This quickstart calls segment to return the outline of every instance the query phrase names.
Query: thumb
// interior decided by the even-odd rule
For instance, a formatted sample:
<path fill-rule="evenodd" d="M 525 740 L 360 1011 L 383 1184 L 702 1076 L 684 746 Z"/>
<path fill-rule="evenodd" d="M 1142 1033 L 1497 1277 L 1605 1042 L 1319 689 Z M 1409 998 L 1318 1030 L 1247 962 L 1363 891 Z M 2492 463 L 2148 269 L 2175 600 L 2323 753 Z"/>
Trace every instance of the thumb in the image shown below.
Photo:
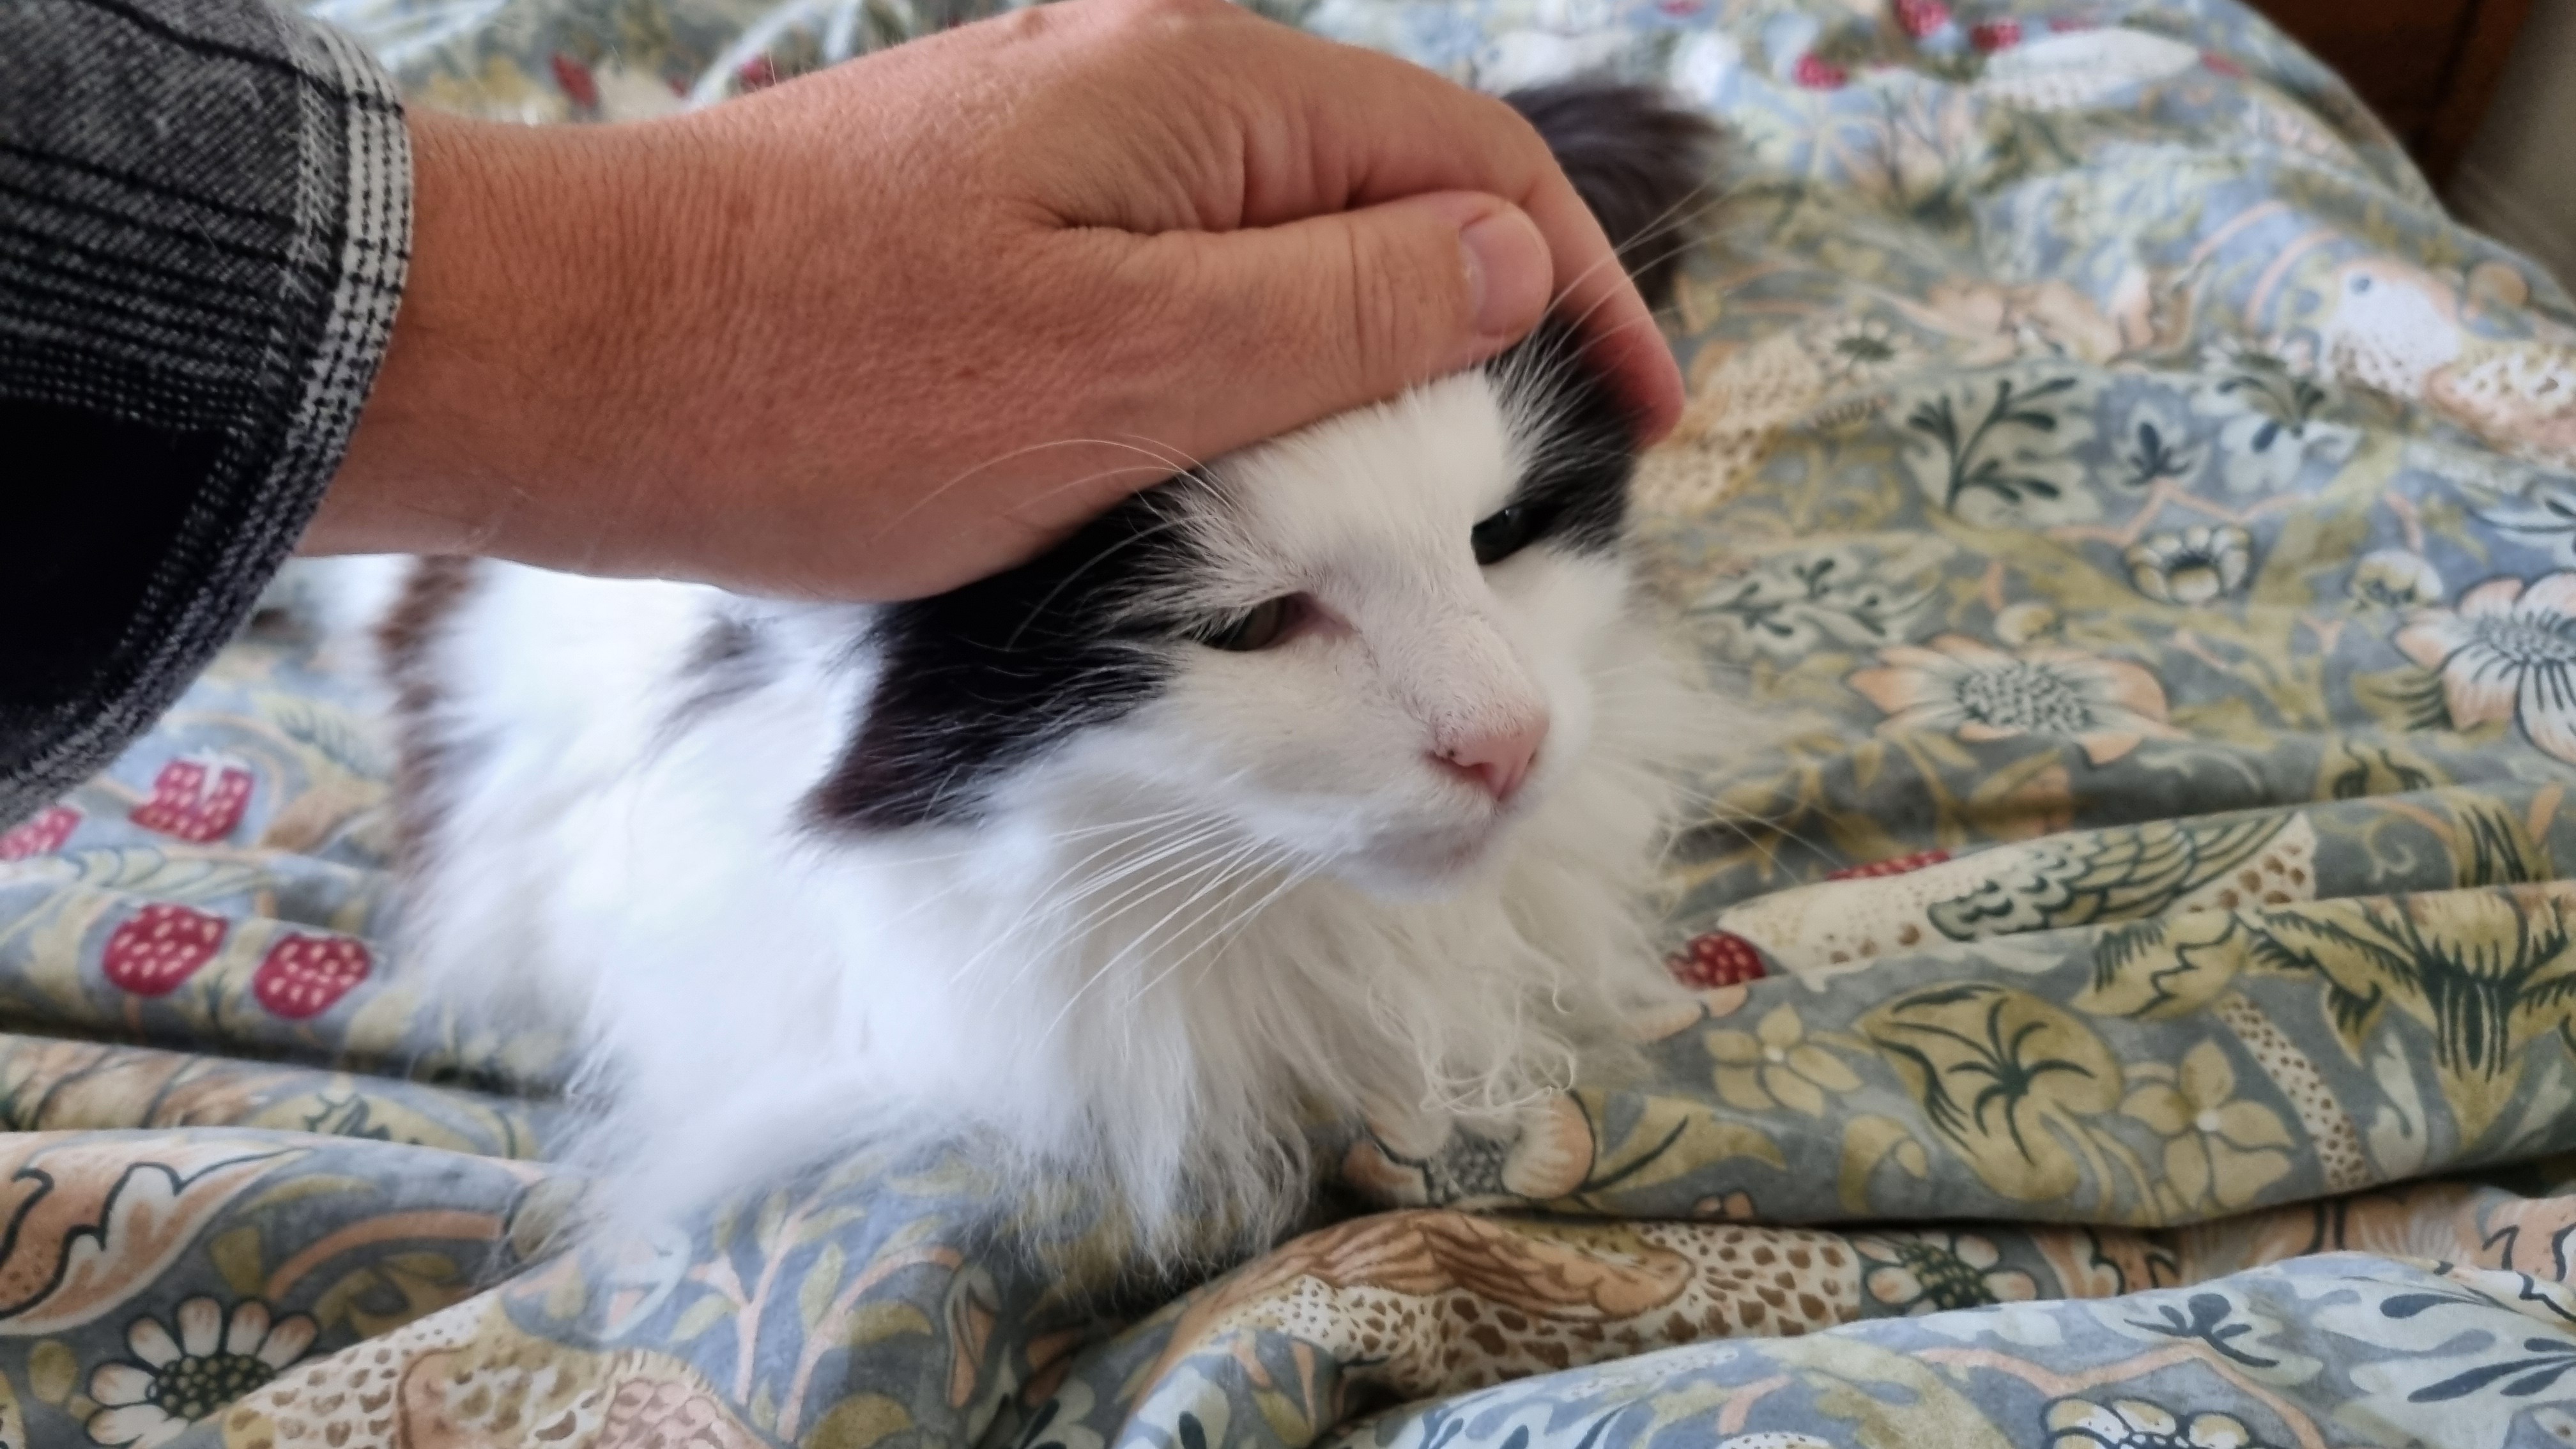
<path fill-rule="evenodd" d="M 1192 451 L 1204 456 L 1275 434 L 1481 362 L 1535 327 L 1549 303 L 1553 269 L 1547 245 L 1531 217 L 1499 197 L 1455 192 L 1420 195 L 1340 213 L 1230 232 L 1165 233 L 1145 241 L 1180 252 L 1161 273 L 1169 283 L 1158 310 L 1187 331 L 1173 349 L 1172 399 L 1186 399 Z"/>

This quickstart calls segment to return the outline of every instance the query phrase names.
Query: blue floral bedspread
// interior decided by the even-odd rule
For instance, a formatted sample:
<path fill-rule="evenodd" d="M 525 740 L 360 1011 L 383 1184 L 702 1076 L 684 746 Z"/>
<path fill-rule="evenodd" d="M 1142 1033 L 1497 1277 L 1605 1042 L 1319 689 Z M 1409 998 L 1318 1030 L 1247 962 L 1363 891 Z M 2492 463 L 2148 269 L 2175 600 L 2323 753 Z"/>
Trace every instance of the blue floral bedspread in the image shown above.
<path fill-rule="evenodd" d="M 548 1164 L 563 1043 L 474 1025 L 414 993 L 383 946 L 386 743 L 330 660 L 254 631 L 119 765 L 0 842 L 0 1444 L 316 1446 L 1270 1446 L 2202 1449 L 2553 1445 L 2576 1438 L 2576 892 L 2555 870 L 2576 835 L 2576 308 L 2530 263 L 2454 225 L 2353 95 L 2265 24 L 2226 0 L 1309 0 L 1286 17 L 1495 88 L 1601 68 L 1658 80 L 1722 118 L 1733 141 L 1671 319 L 1694 402 L 1641 481 L 1651 581 L 1716 673 L 1782 721 L 1781 743 L 1706 781 L 1712 806 L 1672 862 L 1670 952 L 1697 1003 L 1644 1026 L 1651 1072 L 1534 1106 L 1509 1141 L 1398 1142 L 1351 1123 L 1333 1175 L 1354 1215 L 1202 1285 L 1138 1286 L 1078 1224 L 1032 1219 L 1008 1252 L 966 1232 L 973 1177 L 861 1164 L 742 1197 L 662 1237 L 545 1251 L 576 1185 Z M 421 101 L 538 121 L 650 115 L 900 39 L 943 18 L 903 0 L 318 0 L 315 11 L 368 37 Z"/>

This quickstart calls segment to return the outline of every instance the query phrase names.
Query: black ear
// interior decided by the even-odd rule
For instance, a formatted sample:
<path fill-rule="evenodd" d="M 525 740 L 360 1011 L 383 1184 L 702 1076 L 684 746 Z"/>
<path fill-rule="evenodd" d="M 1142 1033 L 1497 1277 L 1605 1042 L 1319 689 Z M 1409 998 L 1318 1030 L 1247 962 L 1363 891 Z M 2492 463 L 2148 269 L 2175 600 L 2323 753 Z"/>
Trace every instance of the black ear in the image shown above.
<path fill-rule="evenodd" d="M 1690 232 L 1688 214 L 1696 210 L 1694 194 L 1708 183 L 1717 130 L 1704 116 L 1675 107 L 1659 91 L 1641 86 L 1575 81 L 1515 91 L 1502 98 L 1535 127 L 1619 253 L 1650 306 L 1661 307 L 1669 300 L 1673 277 Z"/>

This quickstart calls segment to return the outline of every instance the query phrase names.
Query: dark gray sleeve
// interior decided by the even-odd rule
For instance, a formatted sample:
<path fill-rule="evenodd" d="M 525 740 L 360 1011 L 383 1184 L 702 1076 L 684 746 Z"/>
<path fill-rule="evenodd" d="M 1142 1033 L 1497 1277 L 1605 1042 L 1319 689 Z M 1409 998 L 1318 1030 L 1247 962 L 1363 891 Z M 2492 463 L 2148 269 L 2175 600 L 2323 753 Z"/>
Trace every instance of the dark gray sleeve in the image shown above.
<path fill-rule="evenodd" d="M 0 826 L 18 819 L 100 767 L 156 717 L 237 628 L 302 531 L 338 462 L 387 343 L 410 243 L 410 157 L 399 105 L 388 81 L 351 40 L 256 0 L 0 0 Z"/>

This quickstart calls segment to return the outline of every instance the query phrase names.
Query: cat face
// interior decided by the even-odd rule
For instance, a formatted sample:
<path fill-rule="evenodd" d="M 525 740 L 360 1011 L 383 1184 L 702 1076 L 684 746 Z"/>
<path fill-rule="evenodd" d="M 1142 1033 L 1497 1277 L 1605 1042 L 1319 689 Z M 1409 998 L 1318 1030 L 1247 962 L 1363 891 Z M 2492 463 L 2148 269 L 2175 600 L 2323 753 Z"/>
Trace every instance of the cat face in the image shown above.
<path fill-rule="evenodd" d="M 1432 888 L 1491 857 L 1494 843 L 1540 807 L 1592 736 L 1595 668 L 1622 616 L 1628 574 L 1618 548 L 1632 453 L 1627 420 L 1563 328 L 1551 326 L 1491 364 L 1257 446 L 1147 492 L 1031 565 L 950 595 L 888 610 L 874 628 L 875 679 L 854 741 L 811 804 L 827 826 L 865 831 L 982 821 L 1020 809 L 1087 823 L 1170 813 L 1295 865 L 1385 890 Z"/>
<path fill-rule="evenodd" d="M 881 610 L 867 631 L 862 705 L 847 748 L 807 801 L 807 817 L 826 831 L 864 834 L 1025 818 L 1045 829 L 1091 829 L 1154 816 L 1206 831 L 1192 848 L 1234 845 L 1383 891 L 1440 884 L 1490 858 L 1495 841 L 1538 812 L 1590 743 L 1627 580 L 1618 545 L 1634 448 L 1630 421 L 1564 321 L 1555 320 L 1487 365 L 1248 449 L 1135 496 L 1033 563 L 942 596 Z M 1654 306 L 1667 298 L 1685 205 L 1699 191 L 1713 136 L 1706 123 L 1642 89 L 1571 83 L 1507 97 L 1547 143 Z"/>
<path fill-rule="evenodd" d="M 1372 885 L 1428 886 L 1486 859 L 1496 838 L 1540 807 L 1592 734 L 1592 666 L 1622 613 L 1627 577 L 1617 544 L 1625 487 L 1624 437 L 1576 441 L 1559 394 L 1512 389 L 1505 371 L 1466 374 L 1252 451 L 1217 468 L 1213 505 L 1196 526 L 1206 564 L 1196 603 L 1233 632 L 1181 654 L 1158 699 L 1068 758 L 1067 764 L 1155 781 L 1163 795 L 1194 800 L 1299 862 Z"/>

